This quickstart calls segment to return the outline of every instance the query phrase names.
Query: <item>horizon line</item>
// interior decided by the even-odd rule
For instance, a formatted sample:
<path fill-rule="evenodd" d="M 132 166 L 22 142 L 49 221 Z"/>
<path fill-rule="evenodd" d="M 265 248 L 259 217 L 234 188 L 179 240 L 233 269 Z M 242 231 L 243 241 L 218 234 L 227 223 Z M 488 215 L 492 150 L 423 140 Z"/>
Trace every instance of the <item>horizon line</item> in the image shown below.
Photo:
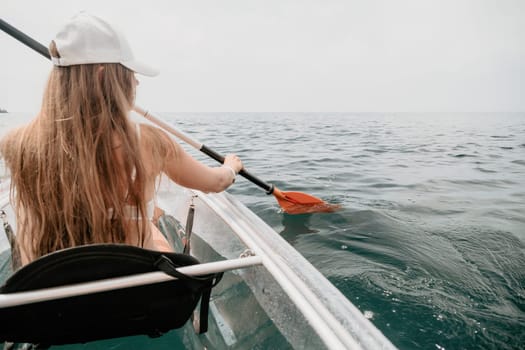
<path fill-rule="evenodd" d="M 285 113 L 298 114 L 319 114 L 323 113 L 334 114 L 461 114 L 515 114 L 521 114 L 525 113 L 525 109 L 524 111 L 156 111 L 156 113 L 166 113 L 189 114 L 193 113 L 196 114 L 217 113 L 243 114 L 251 114 L 274 113 L 281 114 Z M 9 111 L 0 107 L 0 114 L 19 113 L 37 114 L 39 111 Z"/>

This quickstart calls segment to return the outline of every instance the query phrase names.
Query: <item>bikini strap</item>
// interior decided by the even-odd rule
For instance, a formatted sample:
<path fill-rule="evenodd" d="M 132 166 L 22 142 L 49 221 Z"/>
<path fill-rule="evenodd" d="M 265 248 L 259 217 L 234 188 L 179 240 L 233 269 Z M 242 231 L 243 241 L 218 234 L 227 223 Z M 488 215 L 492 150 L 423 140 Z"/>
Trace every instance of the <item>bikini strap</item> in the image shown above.
<path fill-rule="evenodd" d="M 136 132 L 138 140 L 140 141 L 141 137 L 141 128 L 139 123 L 137 123 L 135 124 L 136 128 Z"/>

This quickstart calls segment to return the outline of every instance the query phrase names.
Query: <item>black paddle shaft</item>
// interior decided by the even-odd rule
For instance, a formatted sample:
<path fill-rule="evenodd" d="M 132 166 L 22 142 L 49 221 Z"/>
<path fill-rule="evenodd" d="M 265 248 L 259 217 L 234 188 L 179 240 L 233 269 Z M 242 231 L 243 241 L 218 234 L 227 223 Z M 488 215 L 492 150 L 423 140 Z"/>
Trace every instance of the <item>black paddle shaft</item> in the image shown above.
<path fill-rule="evenodd" d="M 46 47 L 37 41 L 22 32 L 9 24 L 0 18 L 0 29 L 42 55 L 48 59 L 52 59 Z M 265 190 L 267 194 L 273 194 L 274 186 L 263 181 L 243 169 L 238 173 L 258 186 Z M 199 150 L 221 163 L 225 161 L 223 156 L 204 145 Z"/>
<path fill-rule="evenodd" d="M 244 168 L 238 173 L 253 183 L 265 190 L 267 194 L 273 194 L 274 186 L 263 181 L 248 172 Z M 199 150 L 217 161 L 222 164 L 224 161 L 225 157 L 220 154 L 209 148 L 203 144 Z"/>
<path fill-rule="evenodd" d="M 51 59 L 50 55 L 46 47 L 17 29 L 12 26 L 0 18 L 0 28 L 6 33 L 10 35 L 19 41 L 31 48 L 45 57 Z"/>

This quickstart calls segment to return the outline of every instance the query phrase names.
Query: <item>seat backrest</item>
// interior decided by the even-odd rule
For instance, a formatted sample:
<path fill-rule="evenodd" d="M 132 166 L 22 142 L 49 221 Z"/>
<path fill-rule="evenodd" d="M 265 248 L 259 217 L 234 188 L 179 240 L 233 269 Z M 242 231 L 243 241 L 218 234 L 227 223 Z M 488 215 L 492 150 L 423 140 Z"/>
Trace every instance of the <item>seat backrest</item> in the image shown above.
<path fill-rule="evenodd" d="M 172 329 L 182 327 L 191 316 L 199 301 L 206 311 L 206 315 L 201 315 L 201 333 L 207 330 L 207 320 L 202 318 L 207 316 L 207 305 L 211 288 L 220 280 L 222 273 L 196 277 L 181 275 L 175 268 L 200 263 L 194 257 L 183 254 L 159 252 L 126 245 L 108 244 L 97 244 L 66 249 L 52 253 L 40 258 L 25 266 L 12 275 L 0 289 L 0 292 L 6 294 L 125 276 L 161 270 L 178 278 L 170 281 L 53 300 L 4 308 L 0 308 L 0 341 L 21 342 L 51 345 L 81 343 L 95 340 L 142 334 L 158 336 Z"/>

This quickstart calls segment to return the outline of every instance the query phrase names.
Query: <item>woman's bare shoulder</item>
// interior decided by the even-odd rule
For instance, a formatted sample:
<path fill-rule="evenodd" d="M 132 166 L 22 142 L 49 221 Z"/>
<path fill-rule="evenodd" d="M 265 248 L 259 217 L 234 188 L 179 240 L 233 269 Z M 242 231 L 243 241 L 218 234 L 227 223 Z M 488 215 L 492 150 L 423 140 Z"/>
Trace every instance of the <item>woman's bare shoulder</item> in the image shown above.
<path fill-rule="evenodd" d="M 140 127 L 140 131 L 141 137 L 144 137 L 148 139 L 156 139 L 160 137 L 164 139 L 165 138 L 169 138 L 165 131 L 155 126 L 149 124 L 143 123 L 138 123 L 138 127 Z"/>
<path fill-rule="evenodd" d="M 174 162 L 178 157 L 181 151 L 180 145 L 173 140 L 165 131 L 155 126 L 147 124 L 139 124 L 140 130 L 140 141 L 142 149 L 147 153 L 147 157 L 151 159 L 162 167 L 163 169 L 166 162 Z"/>

